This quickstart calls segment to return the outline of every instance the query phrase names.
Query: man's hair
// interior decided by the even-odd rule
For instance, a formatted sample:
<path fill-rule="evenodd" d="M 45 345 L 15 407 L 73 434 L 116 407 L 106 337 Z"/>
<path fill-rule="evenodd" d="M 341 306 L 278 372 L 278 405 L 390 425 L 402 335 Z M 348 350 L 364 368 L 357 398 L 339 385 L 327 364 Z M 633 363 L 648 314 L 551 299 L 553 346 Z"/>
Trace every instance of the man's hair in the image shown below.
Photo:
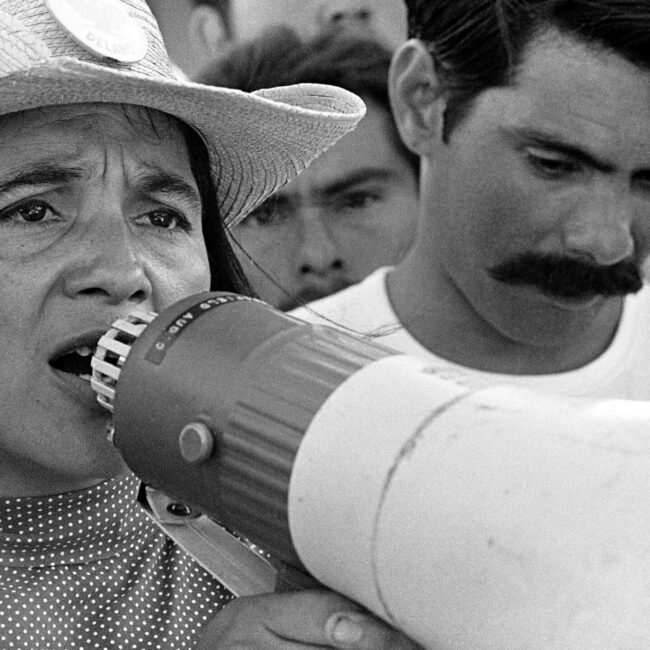
<path fill-rule="evenodd" d="M 379 107 L 385 110 L 389 119 L 390 135 L 397 149 L 412 166 L 414 170 L 418 169 L 419 159 L 403 145 L 393 121 L 388 92 L 388 76 L 392 53 L 376 40 L 349 30 L 337 29 L 327 30 L 304 42 L 292 29 L 283 26 L 270 28 L 261 33 L 257 38 L 235 45 L 225 54 L 202 71 L 197 79 L 200 83 L 233 88 L 250 92 L 264 88 L 301 83 L 318 83 L 339 86 L 375 103 Z"/>
<path fill-rule="evenodd" d="M 446 135 L 468 114 L 474 97 L 488 88 L 508 85 L 513 81 L 527 44 L 536 36 L 551 28 L 589 44 L 616 53 L 640 67 L 650 70 L 650 3 L 646 0 L 405 0 L 408 11 L 409 36 L 425 42 L 433 58 L 437 73 L 446 91 L 448 104 L 445 119 Z"/>

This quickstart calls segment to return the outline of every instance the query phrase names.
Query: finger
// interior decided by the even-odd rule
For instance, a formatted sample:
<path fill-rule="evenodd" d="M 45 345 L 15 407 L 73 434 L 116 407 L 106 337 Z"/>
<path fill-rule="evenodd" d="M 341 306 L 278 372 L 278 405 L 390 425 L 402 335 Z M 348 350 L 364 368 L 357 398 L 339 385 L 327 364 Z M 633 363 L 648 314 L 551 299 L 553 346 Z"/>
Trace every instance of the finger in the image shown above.
<path fill-rule="evenodd" d="M 266 650 L 273 648 L 283 648 L 332 647 L 325 626 L 332 614 L 343 611 L 353 613 L 360 610 L 359 606 L 334 592 L 324 591 L 303 591 L 288 593 L 239 598 L 226 605 L 207 626 L 203 633 L 201 642 L 198 646 L 200 650 L 242 647 L 258 648 Z"/>
<path fill-rule="evenodd" d="M 332 647 L 342 650 L 411 650 L 422 649 L 419 645 L 404 635 L 378 619 L 374 617 L 355 612 L 337 612 L 328 619 L 325 625 L 325 631 Z"/>
<path fill-rule="evenodd" d="M 339 612 L 353 613 L 360 612 L 362 608 L 356 603 L 334 592 L 323 590 L 311 590 L 278 594 L 272 598 L 264 597 L 265 626 L 279 637 L 297 640 L 307 644 L 324 645 L 329 642 L 329 636 L 326 630 L 326 624 L 332 615 Z"/>
<path fill-rule="evenodd" d="M 208 626 L 199 649 L 244 647 L 288 650 L 296 648 L 331 648 L 339 650 L 415 650 L 421 647 L 372 615 L 367 613 L 357 604 L 334 592 L 326 591 L 301 591 L 288 593 L 240 598 L 228 604 Z"/>

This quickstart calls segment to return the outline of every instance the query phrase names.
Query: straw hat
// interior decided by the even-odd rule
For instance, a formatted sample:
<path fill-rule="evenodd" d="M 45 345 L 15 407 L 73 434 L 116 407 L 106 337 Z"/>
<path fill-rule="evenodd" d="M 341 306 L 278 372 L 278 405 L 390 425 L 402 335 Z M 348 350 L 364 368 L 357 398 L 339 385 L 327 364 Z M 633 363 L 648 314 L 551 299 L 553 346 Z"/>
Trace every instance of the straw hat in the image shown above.
<path fill-rule="evenodd" d="M 0 115 L 40 107 L 64 104 L 98 102 L 135 104 L 157 109 L 176 116 L 196 129 L 207 143 L 222 217 L 228 226 L 234 224 L 281 186 L 293 178 L 316 157 L 354 127 L 366 109 L 358 97 L 340 88 L 313 84 L 304 84 L 264 90 L 252 93 L 179 81 L 173 74 L 157 24 L 144 0 L 0 0 Z"/>

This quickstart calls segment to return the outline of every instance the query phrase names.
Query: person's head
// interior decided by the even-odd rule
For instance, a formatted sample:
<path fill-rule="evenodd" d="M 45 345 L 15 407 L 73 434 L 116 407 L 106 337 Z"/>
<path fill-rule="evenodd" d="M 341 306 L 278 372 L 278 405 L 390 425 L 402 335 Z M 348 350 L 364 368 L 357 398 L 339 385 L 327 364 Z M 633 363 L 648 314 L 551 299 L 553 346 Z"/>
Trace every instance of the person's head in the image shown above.
<path fill-rule="evenodd" d="M 394 0 L 170 0 L 147 0 L 159 24 L 171 59 L 185 76 L 194 79 L 204 66 L 223 53 L 230 44 L 245 41 L 256 37 L 268 27 L 283 25 L 291 28 L 307 39 L 326 28 L 347 29 L 378 38 L 383 43 L 392 50 L 400 44 L 406 31 L 405 7 Z"/>
<path fill-rule="evenodd" d="M 286 27 L 266 31 L 260 37 L 235 48 L 204 71 L 199 80 L 204 83 L 228 86 L 250 91 L 265 87 L 307 82 L 332 84 L 354 92 L 366 102 L 367 112 L 358 127 L 312 164 L 301 176 L 280 190 L 230 231 L 241 262 L 252 285 L 262 298 L 283 309 L 326 295 L 358 281 L 379 267 L 396 263 L 408 249 L 416 231 L 418 158 L 403 145 L 391 116 L 387 84 L 391 53 L 377 42 L 349 32 L 329 31 L 305 42 Z"/>
<path fill-rule="evenodd" d="M 187 28 L 187 37 L 197 51 L 197 70 L 202 66 L 203 62 L 216 57 L 233 37 L 232 29 L 231 0 L 190 0 L 190 11 Z M 181 43 L 179 47 L 188 46 L 189 42 Z"/>
<path fill-rule="evenodd" d="M 197 74 L 203 65 L 217 56 L 224 50 L 233 37 L 231 25 L 231 0 L 150 0 L 146 0 L 156 18 L 161 30 L 169 56 L 175 65 L 177 74 L 186 76 L 190 78 Z"/>
<path fill-rule="evenodd" d="M 324 29 L 333 28 L 350 29 L 377 38 L 392 51 L 403 42 L 406 31 L 406 12 L 403 4 L 394 0 L 230 0 L 231 31 L 234 39 L 241 42 L 258 36 L 261 32 L 270 27 L 283 25 L 294 30 L 303 38 L 311 38 Z"/>
<path fill-rule="evenodd" d="M 207 8 L 219 14 L 226 34 L 229 38 L 231 35 L 231 0 L 190 0 L 196 9 Z"/>
<path fill-rule="evenodd" d="M 568 345 L 602 347 L 618 321 L 621 295 L 641 288 L 639 268 L 648 254 L 650 242 L 650 113 L 650 4 L 622 0 L 407 0 L 411 37 L 394 56 L 391 72 L 391 99 L 403 141 L 422 158 L 422 227 L 412 256 L 405 265 L 425 293 L 445 296 L 448 322 L 474 323 L 476 331 L 496 333 L 505 347 L 515 345 L 546 350 Z M 467 339 L 457 344 L 467 351 Z"/>
<path fill-rule="evenodd" d="M 208 290 L 247 290 L 222 225 L 234 222 L 292 177 L 362 117 L 364 107 L 358 98 L 340 89 L 317 87 L 271 89 L 257 95 L 178 82 L 171 72 L 158 30 L 143 0 L 48 0 L 0 0 L 0 228 L 0 381 L 3 397 L 0 408 L 0 495 L 43 494 L 84 486 L 120 471 L 123 465 L 104 435 L 107 419 L 83 376 L 89 373 L 90 352 L 110 323 L 136 309 L 159 311 L 187 295 Z M 240 142 L 240 130 L 248 135 L 245 143 Z"/>
<path fill-rule="evenodd" d="M 408 35 L 424 42 L 431 54 L 447 98 L 445 130 L 447 135 L 471 108 L 473 98 L 489 88 L 510 85 L 515 79 L 529 44 L 538 36 L 552 28 L 587 44 L 615 52 L 637 65 L 646 68 L 650 57 L 646 48 L 650 39 L 646 30 L 650 7 L 646 3 L 630 0 L 598 1 L 582 0 L 463 0 L 456 2 L 417 0 L 405 0 L 408 10 Z"/>

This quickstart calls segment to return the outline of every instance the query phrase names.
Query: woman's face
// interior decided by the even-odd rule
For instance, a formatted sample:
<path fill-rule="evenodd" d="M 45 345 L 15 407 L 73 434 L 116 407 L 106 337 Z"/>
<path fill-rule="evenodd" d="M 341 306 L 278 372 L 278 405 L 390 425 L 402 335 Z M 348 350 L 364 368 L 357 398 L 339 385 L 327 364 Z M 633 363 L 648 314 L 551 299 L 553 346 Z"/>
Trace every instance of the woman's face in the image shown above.
<path fill-rule="evenodd" d="M 124 468 L 116 451 L 106 439 L 107 413 L 98 405 L 88 382 L 79 376 L 96 341 L 113 321 L 137 308 L 157 312 L 187 295 L 207 290 L 210 284 L 208 261 L 201 227 L 202 205 L 183 136 L 176 121 L 161 113 L 117 105 L 71 105 L 30 111 L 0 118 L 0 303 L 0 384 L 4 396 L 0 403 L 0 495 L 39 495 L 77 489 L 120 473 Z"/>

